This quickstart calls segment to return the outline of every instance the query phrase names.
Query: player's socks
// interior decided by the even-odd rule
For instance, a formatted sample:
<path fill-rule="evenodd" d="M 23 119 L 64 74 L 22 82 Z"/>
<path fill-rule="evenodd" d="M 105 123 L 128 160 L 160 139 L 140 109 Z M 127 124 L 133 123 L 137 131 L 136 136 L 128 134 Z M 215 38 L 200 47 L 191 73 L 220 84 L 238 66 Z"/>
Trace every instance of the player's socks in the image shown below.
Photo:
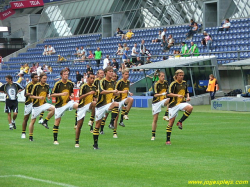
<path fill-rule="evenodd" d="M 76 109 L 75 116 L 75 126 L 77 126 L 77 111 Z"/>
<path fill-rule="evenodd" d="M 169 111 L 168 107 L 165 113 L 165 116 L 168 116 L 169 112 Z"/>
<path fill-rule="evenodd" d="M 120 123 L 123 122 L 123 118 L 125 114 L 125 111 L 127 110 L 123 109 L 122 109 L 120 121 Z"/>
<path fill-rule="evenodd" d="M 171 128 L 168 124 L 166 130 L 167 140 L 165 141 L 170 141 L 171 131 L 172 133 L 172 126 Z"/>
<path fill-rule="evenodd" d="M 33 141 L 33 133 L 29 133 L 29 140 L 32 141 Z"/>
<path fill-rule="evenodd" d="M 128 111 L 126 109 L 125 111 L 125 115 L 128 115 Z"/>
<path fill-rule="evenodd" d="M 44 113 L 44 111 L 40 113 L 39 119 L 40 121 L 43 117 Z"/>
<path fill-rule="evenodd" d="M 95 128 L 93 132 L 93 134 L 94 146 L 98 146 L 98 142 L 99 132 L 99 128 Z"/>
<path fill-rule="evenodd" d="M 26 130 L 22 130 L 22 134 L 26 134 Z"/>
<path fill-rule="evenodd" d="M 185 111 L 183 115 L 179 121 L 179 122 L 183 123 L 182 122 L 188 118 L 191 113 L 190 113 L 187 111 Z"/>
<path fill-rule="evenodd" d="M 90 126 L 90 131 L 93 131 L 93 126 Z"/>
<path fill-rule="evenodd" d="M 155 137 L 155 132 L 157 131 L 153 130 L 152 131 L 152 136 Z"/>
<path fill-rule="evenodd" d="M 58 131 L 59 127 L 54 125 L 53 129 L 53 133 L 54 141 L 57 141 Z"/>
<path fill-rule="evenodd" d="M 93 122 L 94 120 L 94 116 L 91 115 L 90 117 L 90 121 Z"/>
<path fill-rule="evenodd" d="M 75 144 L 79 144 L 79 139 L 76 139 L 75 142 Z"/>
<path fill-rule="evenodd" d="M 113 129 L 113 134 L 117 134 L 117 133 L 116 129 Z"/>
<path fill-rule="evenodd" d="M 46 117 L 43 123 L 46 123 L 50 120 Z"/>
<path fill-rule="evenodd" d="M 103 119 L 101 123 L 101 130 L 99 131 L 103 131 L 104 130 L 105 122 L 107 120 Z"/>
<path fill-rule="evenodd" d="M 111 117 L 110 125 L 111 123 L 113 125 L 116 118 L 119 112 L 119 111 L 118 107 L 114 107 L 112 110 Z"/>

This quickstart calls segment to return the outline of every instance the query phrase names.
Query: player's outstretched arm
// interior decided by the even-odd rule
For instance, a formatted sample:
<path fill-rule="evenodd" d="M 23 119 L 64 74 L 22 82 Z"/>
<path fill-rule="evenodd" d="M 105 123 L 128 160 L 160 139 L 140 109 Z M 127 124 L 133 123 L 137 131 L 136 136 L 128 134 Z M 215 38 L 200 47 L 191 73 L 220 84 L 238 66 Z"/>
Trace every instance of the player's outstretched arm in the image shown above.
<path fill-rule="evenodd" d="M 51 97 L 55 97 L 66 96 L 68 95 L 68 92 L 65 92 L 61 93 L 55 93 L 51 94 Z"/>
<path fill-rule="evenodd" d="M 183 98 L 183 96 L 178 94 L 169 93 L 168 95 L 167 93 L 167 97 L 176 97 Z"/>
<path fill-rule="evenodd" d="M 31 95 L 30 97 L 31 99 L 35 99 L 44 100 L 46 98 L 43 96 L 37 96 Z"/>

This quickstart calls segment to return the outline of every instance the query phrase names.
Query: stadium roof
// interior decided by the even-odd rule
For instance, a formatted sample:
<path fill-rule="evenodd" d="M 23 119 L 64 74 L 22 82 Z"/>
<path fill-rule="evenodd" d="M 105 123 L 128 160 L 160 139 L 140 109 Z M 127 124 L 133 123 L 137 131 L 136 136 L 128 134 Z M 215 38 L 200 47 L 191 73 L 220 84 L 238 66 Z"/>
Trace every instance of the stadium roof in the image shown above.
<path fill-rule="evenodd" d="M 198 57 L 183 57 L 179 58 L 171 59 L 166 60 L 153 63 L 147 64 L 140 66 L 129 68 L 132 69 L 159 69 L 168 68 L 179 67 L 183 67 L 188 66 L 194 63 L 200 62 L 208 60 L 215 58 L 215 56 L 209 56 L 211 57 L 205 56 L 200 56 Z"/>
<path fill-rule="evenodd" d="M 250 66 L 250 58 L 247 59 L 238 61 L 237 61 L 225 64 L 222 65 L 226 66 Z"/>

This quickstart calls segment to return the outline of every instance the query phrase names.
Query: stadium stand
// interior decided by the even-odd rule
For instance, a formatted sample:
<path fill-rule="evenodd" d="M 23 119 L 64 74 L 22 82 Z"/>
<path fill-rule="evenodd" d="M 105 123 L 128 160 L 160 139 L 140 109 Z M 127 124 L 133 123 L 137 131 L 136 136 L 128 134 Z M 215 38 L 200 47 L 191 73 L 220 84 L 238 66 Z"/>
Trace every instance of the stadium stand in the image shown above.
<path fill-rule="evenodd" d="M 8 74 L 16 75 L 19 72 L 20 64 L 28 63 L 31 67 L 32 64 L 37 62 L 41 65 L 45 63 L 53 68 L 53 73 L 48 75 L 48 82 L 52 88 L 55 82 L 54 78 L 59 75 L 59 71 L 64 67 L 70 67 L 71 73 L 69 78 L 75 83 L 75 71 L 78 70 L 82 73 L 86 71 L 85 69 L 87 63 L 91 63 L 92 68 L 97 72 L 96 62 L 93 60 L 82 62 L 78 62 L 73 64 L 75 48 L 82 46 L 88 51 L 95 51 L 98 46 L 103 53 L 103 57 L 108 54 L 112 58 L 117 58 L 119 63 L 120 56 L 116 54 L 118 43 L 127 43 L 127 44 L 131 51 L 134 43 L 140 44 L 141 40 L 145 39 L 145 45 L 152 55 L 151 61 L 154 62 L 161 61 L 163 56 L 168 56 L 172 54 L 174 50 L 180 50 L 180 42 L 185 41 L 189 47 L 191 41 L 198 45 L 201 55 L 206 56 L 208 52 L 206 48 L 202 46 L 201 42 L 203 35 L 201 31 L 193 36 L 192 40 L 186 40 L 187 25 L 180 25 L 175 26 L 167 27 L 166 37 L 170 34 L 172 34 L 175 40 L 175 44 L 167 53 L 163 52 L 160 43 L 152 43 L 151 40 L 157 38 L 159 30 L 163 30 L 163 27 L 158 28 L 154 28 L 134 30 L 133 31 L 135 35 L 131 40 L 125 41 L 121 41 L 121 38 L 116 36 L 104 38 L 99 34 L 85 35 L 61 38 L 46 39 L 42 44 L 37 44 L 35 48 L 31 48 L 25 53 L 21 53 L 16 57 L 12 58 L 2 66 L 2 70 L 0 76 L 0 82 L 4 82 L 4 77 Z M 250 50 L 250 33 L 249 35 L 250 27 L 250 18 L 244 18 L 246 19 L 231 20 L 231 29 L 227 32 L 221 32 L 217 34 L 217 27 L 204 28 L 204 30 L 212 36 L 213 40 L 212 45 L 212 49 L 209 55 L 215 55 L 218 59 L 218 64 L 223 64 L 234 61 L 240 58 L 241 59 L 249 58 L 250 52 L 244 52 L 244 50 Z M 44 45 L 51 45 L 56 49 L 56 54 L 49 56 L 42 56 Z M 143 72 L 137 71 L 139 72 L 131 72 L 131 82 L 135 82 L 145 77 L 144 76 Z M 65 62 L 57 63 L 58 55 L 64 56 L 67 60 Z M 153 70 L 146 73 L 151 74 Z M 29 77 L 27 74 L 24 78 Z M 199 28 L 203 27 L 199 24 Z M 119 77 L 122 74 L 118 73 Z M 14 79 L 15 82 L 18 78 Z"/>

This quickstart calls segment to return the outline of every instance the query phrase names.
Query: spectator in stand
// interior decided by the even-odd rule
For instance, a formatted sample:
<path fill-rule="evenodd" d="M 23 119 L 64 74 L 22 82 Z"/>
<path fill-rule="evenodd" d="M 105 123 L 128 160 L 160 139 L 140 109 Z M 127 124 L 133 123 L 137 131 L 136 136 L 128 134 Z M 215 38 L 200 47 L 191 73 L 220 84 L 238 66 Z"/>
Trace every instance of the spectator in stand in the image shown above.
<path fill-rule="evenodd" d="M 207 50 L 210 51 L 211 51 L 212 43 L 212 38 L 210 34 L 208 34 L 205 30 L 203 33 L 204 37 L 201 42 L 202 45 L 207 47 Z"/>
<path fill-rule="evenodd" d="M 101 52 L 99 47 L 98 47 L 94 54 L 97 65 L 98 68 L 100 64 L 100 60 L 102 57 L 102 50 Z"/>
<path fill-rule="evenodd" d="M 131 68 L 133 65 L 134 64 L 130 61 L 129 57 L 126 62 L 125 60 L 124 67 L 123 69 L 127 68 Z"/>
<path fill-rule="evenodd" d="M 145 63 L 145 64 L 149 64 L 153 62 L 150 61 L 150 57 L 147 57 Z"/>
<path fill-rule="evenodd" d="M 124 48 L 123 47 L 121 44 L 118 44 L 118 49 L 116 53 L 116 54 L 121 56 L 122 55 L 123 55 Z"/>
<path fill-rule="evenodd" d="M 165 28 L 164 28 L 162 33 L 161 34 L 161 42 L 165 41 L 166 39 L 166 33 L 167 29 Z"/>
<path fill-rule="evenodd" d="M 87 74 L 85 72 L 83 75 L 83 83 L 87 83 Z"/>
<path fill-rule="evenodd" d="M 187 39 L 191 37 L 195 34 L 196 34 L 198 30 L 198 26 L 197 23 L 194 23 L 194 25 L 191 31 L 190 29 L 187 34 L 185 35 L 187 35 Z"/>
<path fill-rule="evenodd" d="M 188 48 L 186 43 L 184 41 L 183 43 L 182 41 L 181 46 L 182 44 L 181 53 L 183 57 L 188 57 L 189 56 L 188 53 Z"/>
<path fill-rule="evenodd" d="M 143 40 L 141 41 L 140 50 L 140 54 L 142 61 L 144 61 L 145 51 L 146 53 L 145 41 Z"/>
<path fill-rule="evenodd" d="M 24 64 L 24 69 L 23 73 L 26 74 L 30 73 L 29 72 L 29 67 L 27 63 Z"/>
<path fill-rule="evenodd" d="M 20 70 L 18 74 L 16 75 L 19 76 L 20 74 L 24 74 L 24 65 L 21 64 L 20 66 Z"/>
<path fill-rule="evenodd" d="M 181 51 L 177 50 L 176 51 L 175 57 L 178 58 L 180 58 L 181 57 L 180 52 Z"/>
<path fill-rule="evenodd" d="M 103 70 L 108 66 L 110 66 L 109 55 L 106 55 L 106 57 L 103 62 Z"/>
<path fill-rule="evenodd" d="M 46 56 L 48 52 L 48 48 L 46 44 L 44 47 L 43 55 L 45 55 Z"/>
<path fill-rule="evenodd" d="M 77 57 L 80 57 L 81 55 L 81 51 L 77 46 L 76 49 L 76 53 L 73 54 Z"/>
<path fill-rule="evenodd" d="M 91 66 L 88 64 L 86 66 L 87 70 L 86 68 L 87 75 L 88 74 L 92 73 L 93 75 L 93 70 Z"/>
<path fill-rule="evenodd" d="M 194 28 L 194 23 L 195 23 L 193 19 L 190 20 L 190 25 L 188 25 L 188 30 L 192 30 L 193 26 Z"/>
<path fill-rule="evenodd" d="M 26 78 L 25 86 L 27 86 L 30 82 L 29 78 Z"/>
<path fill-rule="evenodd" d="M 116 36 L 121 36 L 121 40 L 123 40 L 124 36 L 124 32 L 121 30 L 119 29 L 121 28 L 117 28 Z"/>
<path fill-rule="evenodd" d="M 88 59 L 93 59 L 94 57 L 94 56 L 91 50 L 90 49 Z"/>
<path fill-rule="evenodd" d="M 23 75 L 24 77 L 24 74 L 19 74 L 19 79 L 18 77 L 17 83 L 21 84 L 21 83 L 24 79 Z"/>
<path fill-rule="evenodd" d="M 81 54 L 80 55 L 82 60 L 85 60 L 86 58 L 87 53 L 83 46 L 80 47 L 80 52 Z"/>
<path fill-rule="evenodd" d="M 147 49 L 146 48 L 145 55 L 148 56 L 150 58 L 151 58 L 151 54 L 149 50 Z"/>
<path fill-rule="evenodd" d="M 43 64 L 43 65 L 42 69 L 44 73 L 48 73 L 48 70 L 47 65 Z"/>
<path fill-rule="evenodd" d="M 56 53 L 56 52 L 54 48 L 54 46 L 53 48 L 50 44 L 48 47 L 48 50 L 47 55 L 51 55 Z"/>
<path fill-rule="evenodd" d="M 30 73 L 36 73 L 37 66 L 36 68 L 35 64 L 34 63 L 30 69 Z"/>
<path fill-rule="evenodd" d="M 191 42 L 191 46 L 188 53 L 193 55 L 194 56 L 199 56 L 199 50 L 197 44 L 194 44 L 194 42 Z"/>
<path fill-rule="evenodd" d="M 112 65 L 113 69 L 115 72 L 119 71 L 119 65 L 115 58 L 113 58 L 112 61 Z"/>
<path fill-rule="evenodd" d="M 138 66 L 144 65 L 144 63 L 139 56 L 138 58 L 137 56 L 137 60 L 135 65 Z"/>
<path fill-rule="evenodd" d="M 174 40 L 171 34 L 170 34 L 167 40 L 168 41 L 163 41 L 163 50 L 164 52 L 170 49 L 174 44 Z"/>
<path fill-rule="evenodd" d="M 128 61 L 128 54 L 129 50 L 128 52 L 129 48 L 130 47 L 126 47 L 124 52 L 123 53 L 122 59 L 123 63 L 124 63 Z"/>
<path fill-rule="evenodd" d="M 131 55 L 132 61 L 132 63 L 135 64 L 137 60 L 136 59 L 138 54 L 140 54 L 136 51 L 137 43 L 134 43 L 134 48 L 133 46 Z"/>
<path fill-rule="evenodd" d="M 154 40 L 152 40 L 152 43 L 162 42 L 162 38 L 161 33 L 163 32 L 159 31 L 158 38 Z"/>
<path fill-rule="evenodd" d="M 58 59 L 57 62 L 63 62 L 67 60 L 62 56 L 58 55 Z M 75 61 L 74 62 L 75 64 Z"/>
<path fill-rule="evenodd" d="M 229 31 L 229 29 L 231 25 L 230 21 L 228 20 L 230 19 L 225 19 L 224 23 L 221 28 L 220 26 L 217 31 L 217 35 L 219 32 L 220 31 Z"/>
<path fill-rule="evenodd" d="M 130 40 L 132 37 L 133 35 L 134 37 L 134 34 L 131 29 L 126 33 L 125 38 L 126 40 Z"/>
<path fill-rule="evenodd" d="M 52 67 L 50 66 L 48 66 L 48 73 L 50 73 L 50 75 L 53 71 Z"/>
<path fill-rule="evenodd" d="M 79 71 L 76 71 L 76 83 L 81 82 L 83 77 L 84 76 L 80 74 Z"/>
<path fill-rule="evenodd" d="M 42 72 L 43 73 L 42 67 L 39 65 L 37 69 L 37 74 L 39 78 Z"/>

